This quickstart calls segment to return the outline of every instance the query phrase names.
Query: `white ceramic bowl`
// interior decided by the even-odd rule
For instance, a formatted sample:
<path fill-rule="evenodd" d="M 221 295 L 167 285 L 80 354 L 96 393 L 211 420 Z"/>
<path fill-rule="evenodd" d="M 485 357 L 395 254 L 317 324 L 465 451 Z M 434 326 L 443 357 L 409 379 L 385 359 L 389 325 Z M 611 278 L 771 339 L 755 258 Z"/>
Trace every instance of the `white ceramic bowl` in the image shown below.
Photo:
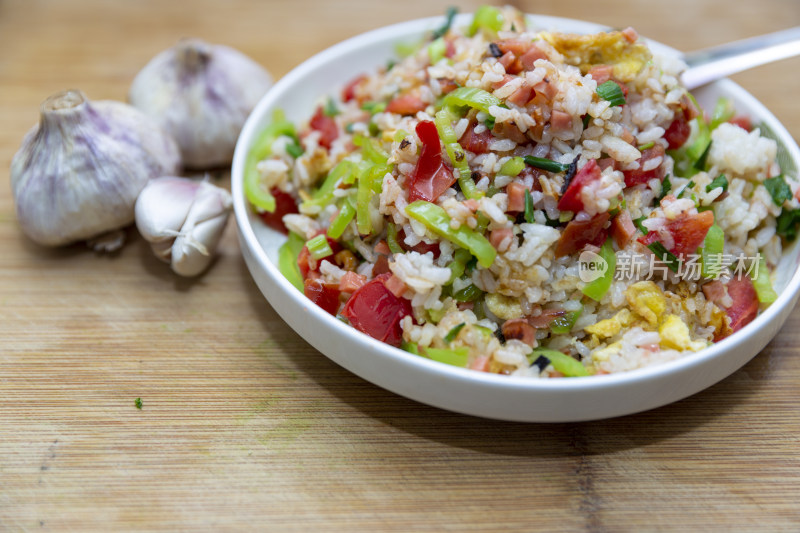
<path fill-rule="evenodd" d="M 453 367 L 416 356 L 380 342 L 349 327 L 310 302 L 283 277 L 276 266 L 277 252 L 285 237 L 262 224 L 248 206 L 243 193 L 243 172 L 247 151 L 260 130 L 269 123 L 274 108 L 282 108 L 289 119 L 299 123 L 310 118 L 314 104 L 322 95 L 335 90 L 357 75 L 374 69 L 393 57 L 396 42 L 410 42 L 442 24 L 442 16 L 389 26 L 354 37 L 317 54 L 287 74 L 264 96 L 244 126 L 236 148 L 232 170 L 232 191 L 241 249 L 254 280 L 272 306 L 290 326 L 319 351 L 348 370 L 377 385 L 411 399 L 453 411 L 489 418 L 533 422 L 561 422 L 600 419 L 648 410 L 685 398 L 727 377 L 756 355 L 777 333 L 796 303 L 800 286 L 800 249 L 796 243 L 786 250 L 777 273 L 776 287 L 780 298 L 743 330 L 703 351 L 669 363 L 618 374 L 582 378 L 539 380 L 495 375 Z M 695 92 L 703 107 L 710 108 L 721 94 L 733 99 L 738 110 L 751 116 L 756 123 L 765 122 L 779 139 L 787 155 L 800 169 L 800 151 L 791 136 L 772 114 L 750 94 L 729 80 L 724 80 Z M 539 28 L 585 33 L 608 29 L 588 22 L 534 15 L 532 19 Z M 652 48 L 661 53 L 676 54 L 676 50 L 651 42 Z M 454 24 L 468 24 L 469 15 L 460 15 Z"/>

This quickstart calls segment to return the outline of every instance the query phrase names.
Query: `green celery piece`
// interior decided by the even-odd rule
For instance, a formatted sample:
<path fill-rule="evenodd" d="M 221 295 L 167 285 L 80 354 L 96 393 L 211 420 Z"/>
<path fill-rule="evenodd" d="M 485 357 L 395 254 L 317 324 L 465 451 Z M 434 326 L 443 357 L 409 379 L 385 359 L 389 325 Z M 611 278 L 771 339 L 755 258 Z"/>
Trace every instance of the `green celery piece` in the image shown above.
<path fill-rule="evenodd" d="M 770 273 L 767 266 L 765 258 L 759 253 L 759 259 L 757 275 L 752 281 L 755 290 L 760 303 L 771 303 L 775 301 L 778 296 L 771 284 L 770 277 Z"/>
<path fill-rule="evenodd" d="M 567 355 L 559 351 L 545 348 L 535 348 L 527 358 L 532 362 L 536 360 L 539 356 L 543 356 L 548 359 L 555 370 L 562 373 L 567 377 L 586 377 L 592 375 L 582 363 Z"/>
<path fill-rule="evenodd" d="M 457 229 L 452 229 L 450 225 L 451 219 L 441 207 L 435 204 L 421 200 L 417 200 L 406 207 L 406 213 L 412 218 L 420 222 L 436 234 L 470 251 L 484 268 L 489 268 L 493 263 L 497 253 L 495 249 L 483 235 L 462 225 Z"/>
<path fill-rule="evenodd" d="M 339 239 L 344 232 L 347 226 L 356 215 L 356 210 L 349 199 L 346 199 L 343 204 L 338 214 L 329 227 L 327 233 L 328 236 L 334 239 Z"/>
<path fill-rule="evenodd" d="M 454 254 L 454 261 L 448 265 L 451 271 L 451 277 L 447 284 L 452 284 L 453 280 L 460 278 L 465 273 L 466 265 L 472 257 L 471 252 L 462 248 L 458 248 Z"/>
<path fill-rule="evenodd" d="M 439 37 L 429 44 L 427 49 L 430 62 L 431 65 L 434 65 L 444 58 L 446 53 L 446 44 L 443 37 Z"/>
<path fill-rule="evenodd" d="M 373 195 L 372 190 L 372 165 L 362 161 L 359 166 L 356 202 L 356 220 L 359 233 L 363 235 L 369 235 L 372 229 L 372 225 L 369 210 L 370 202 Z"/>
<path fill-rule="evenodd" d="M 553 334 L 567 334 L 571 331 L 582 312 L 582 306 L 580 309 L 573 311 L 566 312 L 563 316 L 558 317 L 550 323 L 550 329 Z"/>
<path fill-rule="evenodd" d="M 458 347 L 460 348 L 452 349 L 424 348 L 421 351 L 431 359 L 438 362 L 448 364 L 454 366 L 463 368 L 467 366 L 469 357 L 469 347 Z"/>
<path fill-rule="evenodd" d="M 735 114 L 735 108 L 733 103 L 729 98 L 720 97 L 717 101 L 711 116 L 710 130 L 714 130 L 721 124 L 731 119 Z"/>
<path fill-rule="evenodd" d="M 471 174 L 465 152 L 462 146 L 457 142 L 457 138 L 452 125 L 454 114 L 448 107 L 444 107 L 435 114 L 434 121 L 438 134 L 445 146 L 446 152 L 454 168 L 459 171 L 458 180 L 459 185 L 466 198 L 471 199 L 478 199 L 482 197 L 483 193 L 477 189 L 474 182 L 471 178 Z"/>
<path fill-rule="evenodd" d="M 428 317 L 430 321 L 437 324 L 444 316 L 448 312 L 444 307 L 438 310 L 430 309 L 427 310 Z"/>
<path fill-rule="evenodd" d="M 287 241 L 279 248 L 278 257 L 278 268 L 282 275 L 294 286 L 303 293 L 304 285 L 303 278 L 297 263 L 298 257 L 305 244 L 304 239 L 296 233 L 290 232 Z"/>
<path fill-rule="evenodd" d="M 316 260 L 320 260 L 333 254 L 332 248 L 330 246 L 325 235 L 317 235 L 306 242 L 306 245 L 312 258 Z"/>
<path fill-rule="evenodd" d="M 467 106 L 474 108 L 489 114 L 489 108 L 492 106 L 502 106 L 503 102 L 500 99 L 484 90 L 472 87 L 459 87 L 446 95 L 443 101 L 443 105 L 456 107 Z"/>
<path fill-rule="evenodd" d="M 517 176 L 525 167 L 525 163 L 523 157 L 513 157 L 501 165 L 499 173 L 503 175 L 512 176 Z"/>
<path fill-rule="evenodd" d="M 376 139 L 364 137 L 363 135 L 357 134 L 353 136 L 353 143 L 357 146 L 362 148 L 362 153 L 365 159 L 377 164 L 386 164 L 389 158 L 389 154 L 385 152 Z"/>
<path fill-rule="evenodd" d="M 588 283 L 582 290 L 583 294 L 592 299 L 599 302 L 610 288 L 614 275 L 616 267 L 616 256 L 612 244 L 611 237 L 602 245 L 599 255 L 602 259 L 606 261 L 608 268 L 603 276 Z"/>
<path fill-rule="evenodd" d="M 473 36 L 479 31 L 483 31 L 489 36 L 494 36 L 503 27 L 504 19 L 500 9 L 493 6 L 483 5 L 476 10 L 474 17 L 468 31 L 468 36 Z"/>
<path fill-rule="evenodd" d="M 288 136 L 297 141 L 298 140 L 294 124 L 287 120 L 282 110 L 276 109 L 273 113 L 273 121 L 263 129 L 249 151 L 246 158 L 243 185 L 246 197 L 251 204 L 267 212 L 273 212 L 276 206 L 275 199 L 269 191 L 263 189 L 257 169 L 257 164 L 271 153 L 272 144 L 279 136 Z"/>
<path fill-rule="evenodd" d="M 401 344 L 401 349 L 410 353 L 414 355 L 421 355 L 419 351 L 417 343 L 403 341 Z"/>
<path fill-rule="evenodd" d="M 724 246 L 724 233 L 720 226 L 713 223 L 704 239 L 703 243 L 700 249 L 701 263 L 701 272 L 704 277 L 709 278 L 720 274 L 721 256 Z"/>
<path fill-rule="evenodd" d="M 320 187 L 312 193 L 312 198 L 303 202 L 301 207 L 306 208 L 313 206 L 325 207 L 333 201 L 334 197 L 333 193 L 339 181 L 345 182 L 348 176 L 355 173 L 356 165 L 351 161 L 347 160 L 343 160 L 332 169 L 331 169 Z"/>

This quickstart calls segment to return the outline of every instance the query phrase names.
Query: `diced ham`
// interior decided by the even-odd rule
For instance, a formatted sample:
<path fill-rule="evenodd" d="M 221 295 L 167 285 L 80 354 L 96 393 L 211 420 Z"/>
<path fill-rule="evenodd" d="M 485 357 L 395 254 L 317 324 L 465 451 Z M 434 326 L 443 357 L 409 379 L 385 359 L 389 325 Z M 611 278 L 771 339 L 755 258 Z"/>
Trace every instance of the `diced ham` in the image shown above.
<path fill-rule="evenodd" d="M 506 188 L 506 193 L 508 197 L 508 212 L 523 212 L 525 209 L 525 193 L 528 189 L 521 183 L 517 182 L 510 182 Z"/>
<path fill-rule="evenodd" d="M 474 131 L 474 127 L 468 127 L 459 140 L 459 142 L 464 149 L 477 154 L 485 154 L 488 150 L 488 143 L 495 139 L 490 130 L 487 129 L 477 135 Z"/>
<path fill-rule="evenodd" d="M 502 326 L 501 331 L 506 340 L 518 340 L 534 348 L 536 344 L 536 329 L 528 323 L 527 319 L 521 318 L 507 320 Z"/>
<path fill-rule="evenodd" d="M 458 84 L 454 81 L 450 79 L 445 78 L 441 78 L 437 80 L 440 86 L 441 94 L 444 95 L 448 94 L 457 88 L 458 88 Z"/>
<path fill-rule="evenodd" d="M 397 297 L 400 298 L 405 291 L 406 287 L 405 283 L 398 277 L 393 274 L 391 276 L 385 279 L 384 284 L 389 291 Z"/>
<path fill-rule="evenodd" d="M 759 304 L 755 290 L 751 281 L 747 276 L 735 276 L 728 281 L 727 286 L 728 294 L 733 302 L 730 307 L 726 310 L 726 314 L 730 317 L 730 325 L 732 332 L 736 332 L 751 322 L 758 315 Z"/>
<path fill-rule="evenodd" d="M 584 209 L 584 205 L 581 195 L 581 191 L 585 186 L 594 181 L 601 179 L 601 172 L 595 159 L 590 159 L 573 177 L 560 199 L 557 205 L 558 209 L 562 211 L 569 211 L 578 212 Z"/>
<path fill-rule="evenodd" d="M 512 52 L 508 51 L 503 54 L 498 60 L 500 64 L 502 64 L 505 70 L 509 74 L 516 74 L 521 71 L 522 67 L 518 60 L 516 55 Z"/>
<path fill-rule="evenodd" d="M 427 105 L 417 94 L 411 93 L 406 93 L 404 94 L 400 94 L 390 101 L 386 108 L 386 112 L 394 113 L 406 116 L 413 116 L 417 113 L 426 109 Z"/>
<path fill-rule="evenodd" d="M 530 49 L 526 52 L 519 56 L 519 60 L 524 70 L 528 71 L 534 69 L 535 67 L 534 63 L 539 59 L 548 59 L 548 57 L 535 43 L 531 43 Z"/>
<path fill-rule="evenodd" d="M 477 371 L 485 372 L 489 372 L 489 368 L 490 358 L 487 356 L 479 356 L 473 360 L 469 365 L 469 369 Z"/>
<path fill-rule="evenodd" d="M 656 178 L 662 181 L 665 175 L 665 168 L 663 164 L 663 159 L 665 152 L 664 147 L 660 144 L 655 144 L 654 146 L 643 151 L 639 163 L 639 169 L 623 171 L 625 183 L 626 187 L 631 187 L 639 184 L 646 183 L 652 179 Z M 642 170 L 650 160 L 661 158 L 662 162 L 656 168 L 648 170 Z"/>
<path fill-rule="evenodd" d="M 591 244 L 599 246 L 605 241 L 607 235 L 607 231 L 604 227 L 610 216 L 608 212 L 604 212 L 596 215 L 588 220 L 571 220 L 564 229 L 559 240 L 556 245 L 555 253 L 556 257 L 559 257 L 575 253 L 582 250 L 586 245 Z"/>
<path fill-rule="evenodd" d="M 555 319 L 565 315 L 566 311 L 562 309 L 543 309 L 539 315 L 527 317 L 528 324 L 537 329 L 542 329 L 550 327 L 550 325 Z"/>
<path fill-rule="evenodd" d="M 367 282 L 367 278 L 354 272 L 347 271 L 341 278 L 339 284 L 339 291 L 347 293 L 353 293 Z"/>
<path fill-rule="evenodd" d="M 376 277 L 382 274 L 388 273 L 390 272 L 388 259 L 386 255 L 378 255 L 378 256 L 373 266 L 372 272 L 372 276 Z"/>
<path fill-rule="evenodd" d="M 626 39 L 630 43 L 635 43 L 638 39 L 638 33 L 635 29 L 631 27 L 626 27 L 621 33 Z"/>
<path fill-rule="evenodd" d="M 391 255 L 391 251 L 388 245 L 385 240 L 381 240 L 375 245 L 374 249 L 376 253 L 384 255 Z"/>
<path fill-rule="evenodd" d="M 727 295 L 727 291 L 723 282 L 718 280 L 713 280 L 702 285 L 702 290 L 707 300 L 719 305 Z"/>
<path fill-rule="evenodd" d="M 636 228 L 628 211 L 623 209 L 620 213 L 615 216 L 612 222 L 611 231 L 612 237 L 617 245 L 620 249 L 624 248 L 632 239 L 636 232 Z"/>
<path fill-rule="evenodd" d="M 513 239 L 513 230 L 510 228 L 504 227 L 495 229 L 490 232 L 489 240 L 492 246 L 499 251 L 509 248 L 507 242 L 510 243 L 510 239 Z"/>
<path fill-rule="evenodd" d="M 492 83 L 492 87 L 494 90 L 498 89 L 513 80 L 517 78 L 517 76 L 513 76 L 508 74 L 504 74 L 502 79 L 500 81 Z"/>
<path fill-rule="evenodd" d="M 551 114 L 550 122 L 552 131 L 556 132 L 560 132 L 568 130 L 572 128 L 572 116 L 565 112 L 560 110 L 554 109 Z"/>
<path fill-rule="evenodd" d="M 679 148 L 685 144 L 691 133 L 691 127 L 685 116 L 682 114 L 678 114 L 670 124 L 665 131 L 664 138 L 668 143 L 668 148 L 672 150 Z"/>
<path fill-rule="evenodd" d="M 494 135 L 500 138 L 507 138 L 519 144 L 524 144 L 528 142 L 528 138 L 523 134 L 515 124 L 506 122 L 499 122 L 501 123 L 496 123 L 492 131 Z"/>
<path fill-rule="evenodd" d="M 597 84 L 598 86 L 602 84 L 611 79 L 613 72 L 613 66 L 604 64 L 593 65 L 589 70 L 588 73 Z"/>
<path fill-rule="evenodd" d="M 534 87 L 535 91 L 539 94 L 543 95 L 547 100 L 552 100 L 557 93 L 557 91 L 553 84 L 551 83 L 545 78 L 544 80 L 538 83 Z"/>
<path fill-rule="evenodd" d="M 533 92 L 533 89 L 525 82 L 509 96 L 506 99 L 507 102 L 521 107 L 525 106 L 530 99 Z"/>

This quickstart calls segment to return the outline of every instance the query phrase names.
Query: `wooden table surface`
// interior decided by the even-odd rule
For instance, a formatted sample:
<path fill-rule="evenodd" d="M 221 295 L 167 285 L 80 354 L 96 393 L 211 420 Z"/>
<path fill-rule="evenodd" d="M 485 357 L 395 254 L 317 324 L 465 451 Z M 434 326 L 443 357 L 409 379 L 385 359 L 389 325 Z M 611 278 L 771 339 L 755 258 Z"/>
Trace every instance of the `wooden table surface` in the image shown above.
<path fill-rule="evenodd" d="M 124 99 L 133 76 L 155 54 L 184 36 L 197 36 L 241 49 L 279 77 L 309 56 L 345 38 L 384 24 L 443 13 L 450 1 L 406 0 L 402 2 L 273 0 L 265 2 L 0 1 L 0 530 L 101 530 L 533 531 L 800 530 L 800 308 L 769 346 L 741 370 L 710 389 L 678 403 L 638 415 L 593 423 L 542 425 L 498 422 L 445 412 L 386 392 L 334 365 L 290 330 L 261 296 L 242 261 L 231 219 L 215 267 L 198 280 L 177 279 L 132 230 L 124 250 L 112 256 L 96 255 L 80 245 L 58 250 L 41 249 L 23 238 L 15 220 L 7 169 L 25 131 L 36 121 L 40 100 L 60 89 L 78 87 L 94 99 Z M 519 4 L 526 11 L 588 19 L 617 27 L 632 25 L 642 34 L 686 51 L 800 24 L 798 0 L 761 0 L 757 3 L 720 0 L 675 0 L 668 2 L 544 0 Z M 768 106 L 796 138 L 800 138 L 799 58 L 734 77 Z"/>

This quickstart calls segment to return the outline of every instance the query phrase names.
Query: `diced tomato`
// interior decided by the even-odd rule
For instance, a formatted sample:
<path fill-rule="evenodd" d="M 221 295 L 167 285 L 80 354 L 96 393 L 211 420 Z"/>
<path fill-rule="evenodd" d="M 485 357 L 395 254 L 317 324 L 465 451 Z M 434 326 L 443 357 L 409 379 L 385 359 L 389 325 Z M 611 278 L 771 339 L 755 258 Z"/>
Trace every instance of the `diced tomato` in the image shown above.
<path fill-rule="evenodd" d="M 329 149 L 334 140 L 338 139 L 339 133 L 338 128 L 334 119 L 324 114 L 322 106 L 318 106 L 316 111 L 309 124 L 310 128 L 320 132 L 319 144 L 325 148 Z"/>
<path fill-rule="evenodd" d="M 490 130 L 486 129 L 480 133 L 475 133 L 473 127 L 468 127 L 459 140 L 460 145 L 465 149 L 476 154 L 483 154 L 487 152 L 489 143 L 495 139 Z"/>
<path fill-rule="evenodd" d="M 409 300 L 395 296 L 384 284 L 391 274 L 385 274 L 375 278 L 354 292 L 345 305 L 343 315 L 349 320 L 351 325 L 360 331 L 378 340 L 394 346 L 399 346 L 402 339 L 402 331 L 400 323 L 404 317 L 411 314 L 411 305 Z"/>
<path fill-rule="evenodd" d="M 554 109 L 551 114 L 550 122 L 552 131 L 559 132 L 568 130 L 572 128 L 572 116 L 565 112 L 558 110 Z"/>
<path fill-rule="evenodd" d="M 664 138 L 667 140 L 669 149 L 677 149 L 684 145 L 688 139 L 691 133 L 691 126 L 683 113 L 679 113 L 665 131 Z"/>
<path fill-rule="evenodd" d="M 525 193 L 528 189 L 521 183 L 517 182 L 510 182 L 506 188 L 506 193 L 508 197 L 508 212 L 523 212 L 525 209 Z"/>
<path fill-rule="evenodd" d="M 611 232 L 612 237 L 617 245 L 620 249 L 624 248 L 630 241 L 636 233 L 636 228 L 628 211 L 623 209 L 619 214 L 616 215 L 612 221 Z"/>
<path fill-rule="evenodd" d="M 643 151 L 639 160 L 640 168 L 633 170 L 627 170 L 623 172 L 626 187 L 631 187 L 640 184 L 645 183 L 654 178 L 663 180 L 665 173 L 663 164 L 659 164 L 656 168 L 649 170 L 641 170 L 648 161 L 658 158 L 662 158 L 662 163 L 665 152 L 664 147 L 660 144 L 655 144 L 654 146 Z"/>
<path fill-rule="evenodd" d="M 593 65 L 589 70 L 588 73 L 597 84 L 598 86 L 602 84 L 611 79 L 613 72 L 613 66 L 604 64 Z"/>
<path fill-rule="evenodd" d="M 293 197 L 289 194 L 280 190 L 276 187 L 270 191 L 276 202 L 276 209 L 271 213 L 267 212 L 259 213 L 259 216 L 265 224 L 287 235 L 288 231 L 282 219 L 284 215 L 298 213 L 298 207 Z"/>
<path fill-rule="evenodd" d="M 556 245 L 555 253 L 556 257 L 559 257 L 575 253 L 582 250 L 587 244 L 600 245 L 606 240 L 608 232 L 604 226 L 611 216 L 606 212 L 600 213 L 588 220 L 579 221 L 575 220 L 570 221 L 564 229 L 559 240 Z"/>
<path fill-rule="evenodd" d="M 443 163 L 442 150 L 438 134 L 434 123 L 430 121 L 420 121 L 416 127 L 416 132 L 422 144 L 422 150 L 419 159 L 411 177 L 411 183 L 409 193 L 409 203 L 419 200 L 433 202 L 452 185 L 456 180 L 451 169 Z"/>
<path fill-rule="evenodd" d="M 385 240 L 380 240 L 374 247 L 374 251 L 379 254 L 390 255 L 391 251 L 388 245 Z"/>
<path fill-rule="evenodd" d="M 736 332 L 751 322 L 757 316 L 759 305 L 756 292 L 750 279 L 745 276 L 734 276 L 727 284 L 728 294 L 732 301 L 732 305 L 725 311 L 730 318 L 730 325 L 732 332 Z"/>
<path fill-rule="evenodd" d="M 601 178 L 601 171 L 597 164 L 596 160 L 590 159 L 575 175 L 569 184 L 566 190 L 559 200 L 557 206 L 559 210 L 578 212 L 584 208 L 580 193 L 582 188 L 593 181 L 597 180 Z"/>
<path fill-rule="evenodd" d="M 506 340 L 517 340 L 523 342 L 529 346 L 534 347 L 536 343 L 536 329 L 528 323 L 526 319 L 522 318 L 506 320 L 502 325 L 501 332 Z"/>
<path fill-rule="evenodd" d="M 304 293 L 306 297 L 330 314 L 335 316 L 339 308 L 340 304 L 339 296 L 340 292 L 338 284 L 326 283 L 318 279 L 306 279 L 304 283 Z"/>
<path fill-rule="evenodd" d="M 349 82 L 345 85 L 342 91 L 342 99 L 344 102 L 348 102 L 352 100 L 356 97 L 355 93 L 356 87 L 362 83 L 366 79 L 366 75 L 360 75 L 355 78 Z"/>
<path fill-rule="evenodd" d="M 387 112 L 410 116 L 416 115 L 417 112 L 426 110 L 427 105 L 417 94 L 411 93 L 407 93 L 403 94 L 400 94 L 390 101 L 386 108 Z"/>
<path fill-rule="evenodd" d="M 365 276 L 349 271 L 341 277 L 338 288 L 341 292 L 352 293 L 362 286 L 367 283 L 367 278 Z"/>
<path fill-rule="evenodd" d="M 752 122 L 750 118 L 746 116 L 741 115 L 737 115 L 730 119 L 728 122 L 739 127 L 749 132 L 752 131 Z"/>

